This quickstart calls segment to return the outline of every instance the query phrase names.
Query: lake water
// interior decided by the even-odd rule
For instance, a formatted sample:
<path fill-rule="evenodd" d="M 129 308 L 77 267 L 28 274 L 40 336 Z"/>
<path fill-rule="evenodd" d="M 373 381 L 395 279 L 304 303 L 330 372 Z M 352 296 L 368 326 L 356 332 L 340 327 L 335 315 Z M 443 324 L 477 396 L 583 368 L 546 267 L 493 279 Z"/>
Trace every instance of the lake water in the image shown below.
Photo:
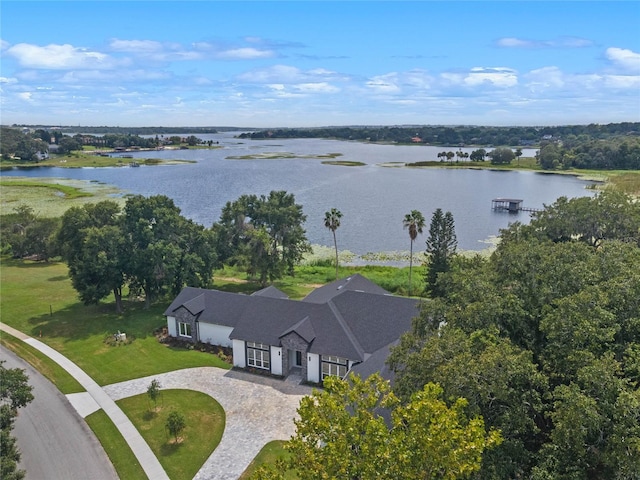
<path fill-rule="evenodd" d="M 431 214 L 437 207 L 453 213 L 460 250 L 481 250 L 488 247 L 492 238 L 512 221 L 529 222 L 529 213 L 508 214 L 491 211 L 491 199 L 499 197 L 521 198 L 525 207 L 540 208 L 562 196 L 573 197 L 593 195 L 593 191 L 585 188 L 590 184 L 571 176 L 509 171 L 490 171 L 486 170 L 390 167 L 383 164 L 436 160 L 438 152 L 457 148 L 381 145 L 328 140 L 304 139 L 253 141 L 235 139 L 233 133 L 198 136 L 220 142 L 220 149 L 176 150 L 135 153 L 134 157 L 193 160 L 191 164 L 111 168 L 70 169 L 54 167 L 3 171 L 1 175 L 15 175 L 37 177 L 57 177 L 98 181 L 114 185 L 130 193 L 149 195 L 162 194 L 171 197 L 186 216 L 208 227 L 219 218 L 223 206 L 243 194 L 267 194 L 272 190 L 285 190 L 293 194 L 307 216 L 306 228 L 309 241 L 313 244 L 333 246 L 332 234 L 323 226 L 324 212 L 335 207 L 343 213 L 341 228 L 337 230 L 338 248 L 356 253 L 409 251 L 409 236 L 402 226 L 402 218 L 413 209 L 421 211 L 427 220 L 427 228 L 414 245 L 414 251 L 424 251 Z M 354 167 L 323 165 L 320 159 L 303 158 L 309 155 L 325 155 L 331 153 L 342 153 L 336 160 L 364 162 L 366 166 Z M 298 155 L 302 158 L 237 160 L 227 157 L 259 154 L 284 153 Z M 533 156 L 535 150 L 525 151 L 523 156 Z"/>

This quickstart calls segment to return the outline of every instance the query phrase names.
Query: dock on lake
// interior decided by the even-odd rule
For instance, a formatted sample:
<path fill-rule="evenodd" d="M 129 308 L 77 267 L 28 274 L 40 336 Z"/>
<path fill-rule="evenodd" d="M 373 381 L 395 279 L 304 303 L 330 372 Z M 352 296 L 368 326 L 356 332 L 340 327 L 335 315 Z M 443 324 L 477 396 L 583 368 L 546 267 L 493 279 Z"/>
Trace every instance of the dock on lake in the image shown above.
<path fill-rule="evenodd" d="M 499 211 L 506 211 L 510 213 L 517 213 L 521 211 L 530 212 L 538 212 L 542 210 L 540 209 L 522 206 L 523 199 L 500 198 L 492 199 L 492 209 Z"/>

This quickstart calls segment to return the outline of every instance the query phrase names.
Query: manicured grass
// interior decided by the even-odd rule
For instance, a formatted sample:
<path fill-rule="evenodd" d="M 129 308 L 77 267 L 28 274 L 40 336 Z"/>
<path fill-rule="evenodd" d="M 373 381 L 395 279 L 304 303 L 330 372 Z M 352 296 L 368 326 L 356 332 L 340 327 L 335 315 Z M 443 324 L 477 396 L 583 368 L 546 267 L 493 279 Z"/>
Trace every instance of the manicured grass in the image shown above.
<path fill-rule="evenodd" d="M 66 265 L 61 263 L 39 263 L 3 258 L 0 273 L 0 304 L 3 322 L 31 336 L 38 338 L 71 359 L 96 381 L 102 385 L 179 369 L 202 366 L 231 367 L 214 355 L 193 350 L 167 347 L 159 342 L 153 334 L 154 330 L 167 324 L 162 314 L 169 302 L 167 298 L 145 311 L 143 302 L 135 300 L 125 302 L 125 313 L 117 316 L 111 299 L 95 306 L 86 306 L 79 302 L 68 277 Z M 120 330 L 135 340 L 127 345 L 113 347 L 104 343 L 104 338 Z"/>
<path fill-rule="evenodd" d="M 286 442 L 281 440 L 275 440 L 266 444 L 239 478 L 239 480 L 251 480 L 256 471 L 261 465 L 274 465 L 277 460 L 287 458 L 289 454 L 284 448 Z M 293 473 L 289 471 L 281 473 L 284 480 L 295 480 L 299 477 Z"/>
<path fill-rule="evenodd" d="M 26 361 L 53 383 L 63 394 L 79 393 L 85 391 L 83 387 L 69 374 L 59 365 L 41 352 L 29 345 L 7 333 L 2 332 L 0 339 L 0 344 L 4 347 L 12 351 Z"/>
<path fill-rule="evenodd" d="M 220 442 L 225 427 L 225 413 L 219 403 L 209 396 L 200 392 L 184 390 L 161 390 L 157 410 L 146 394 L 130 397 L 117 402 L 143 436 L 171 479 L 176 480 L 191 480 Z M 180 437 L 181 441 L 176 444 L 174 438 L 169 436 L 165 428 L 166 418 L 173 409 L 185 416 L 186 426 Z"/>
<path fill-rule="evenodd" d="M 145 480 L 148 478 L 138 461 L 119 431 L 108 416 L 103 410 L 98 410 L 84 419 L 99 439 L 118 475 L 120 479 Z"/>

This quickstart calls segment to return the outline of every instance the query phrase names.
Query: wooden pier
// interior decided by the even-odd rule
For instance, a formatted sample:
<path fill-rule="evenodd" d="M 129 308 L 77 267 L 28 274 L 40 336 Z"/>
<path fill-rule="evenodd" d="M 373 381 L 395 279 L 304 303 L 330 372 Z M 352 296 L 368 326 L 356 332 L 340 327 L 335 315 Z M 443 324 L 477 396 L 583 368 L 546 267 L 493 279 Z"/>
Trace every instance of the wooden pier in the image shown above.
<path fill-rule="evenodd" d="M 498 211 L 505 211 L 511 213 L 517 213 L 521 211 L 528 212 L 538 212 L 542 210 L 540 209 L 522 206 L 523 199 L 500 198 L 492 199 L 492 209 Z"/>

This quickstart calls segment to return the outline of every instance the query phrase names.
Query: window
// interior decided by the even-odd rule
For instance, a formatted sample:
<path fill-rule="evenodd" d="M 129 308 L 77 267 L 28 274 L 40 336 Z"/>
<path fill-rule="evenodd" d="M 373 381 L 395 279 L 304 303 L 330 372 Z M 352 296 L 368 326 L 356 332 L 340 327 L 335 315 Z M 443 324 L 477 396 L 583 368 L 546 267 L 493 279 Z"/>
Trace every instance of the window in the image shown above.
<path fill-rule="evenodd" d="M 340 357 L 333 356 L 329 356 L 321 355 L 321 375 L 322 379 L 326 378 L 326 377 L 331 375 L 338 376 L 341 378 L 345 377 L 347 372 L 348 360 Z"/>
<path fill-rule="evenodd" d="M 246 342 L 247 350 L 247 364 L 253 367 L 270 370 L 270 356 L 269 345 L 264 344 L 255 342 Z"/>
<path fill-rule="evenodd" d="M 180 322 L 178 323 L 179 331 L 179 335 L 182 336 L 187 337 L 191 337 L 191 324 L 187 323 Z"/>

